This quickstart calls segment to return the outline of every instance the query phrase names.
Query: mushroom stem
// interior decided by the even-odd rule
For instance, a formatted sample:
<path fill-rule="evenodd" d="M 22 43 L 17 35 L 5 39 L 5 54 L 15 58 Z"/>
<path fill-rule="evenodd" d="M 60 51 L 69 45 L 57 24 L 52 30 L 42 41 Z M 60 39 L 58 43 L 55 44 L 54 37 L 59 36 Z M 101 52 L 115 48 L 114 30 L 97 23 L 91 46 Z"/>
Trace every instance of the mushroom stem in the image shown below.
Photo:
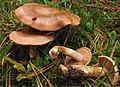
<path fill-rule="evenodd" d="M 96 77 L 100 76 L 101 77 L 105 76 L 108 71 L 106 68 L 98 67 L 94 67 L 82 65 L 69 65 L 65 67 L 64 65 L 60 65 L 59 69 L 60 73 L 64 75 L 65 76 L 79 77 L 81 76 L 84 77 Z"/>
<path fill-rule="evenodd" d="M 79 53 L 75 51 L 72 49 L 62 46 L 54 46 L 49 52 L 51 58 L 54 58 L 61 53 L 63 54 L 71 57 L 78 61 L 81 61 L 83 58 L 83 56 Z"/>
<path fill-rule="evenodd" d="M 29 51 L 30 60 L 31 59 L 37 58 L 36 57 L 38 54 L 37 47 L 33 46 L 30 46 Z"/>

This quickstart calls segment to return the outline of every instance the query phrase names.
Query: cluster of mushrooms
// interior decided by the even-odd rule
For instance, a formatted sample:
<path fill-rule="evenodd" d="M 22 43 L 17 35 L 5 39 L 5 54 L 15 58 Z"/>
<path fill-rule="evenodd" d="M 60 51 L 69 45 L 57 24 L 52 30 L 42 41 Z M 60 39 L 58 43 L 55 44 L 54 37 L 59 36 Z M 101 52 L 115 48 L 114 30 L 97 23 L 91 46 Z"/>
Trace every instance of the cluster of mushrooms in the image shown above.
<path fill-rule="evenodd" d="M 28 3 L 18 7 L 15 11 L 15 13 L 18 19 L 25 24 L 28 25 L 28 26 L 15 31 L 11 32 L 9 36 L 10 40 L 11 40 L 17 44 L 22 45 L 34 46 L 38 46 L 46 44 L 54 40 L 54 36 L 52 32 L 58 30 L 67 25 L 77 26 L 80 22 L 80 17 L 74 14 L 67 11 L 60 10 L 56 8 L 51 7 L 47 5 L 32 3 Z M 90 49 L 86 47 L 83 47 L 75 51 L 69 48 L 67 48 L 63 46 L 54 46 L 49 52 L 51 58 L 55 58 L 57 56 L 61 53 L 62 53 L 67 56 L 66 57 L 65 60 L 66 60 L 66 64 L 64 65 L 61 64 L 58 69 L 64 76 L 75 76 L 80 77 L 78 76 L 89 77 L 99 77 L 97 76 L 104 77 L 110 71 L 111 71 L 110 74 L 109 79 L 112 84 L 114 84 L 117 82 L 118 78 L 119 75 L 117 66 L 115 66 L 115 62 L 110 58 L 106 56 L 99 56 L 98 58 L 99 62 L 93 66 L 86 66 L 90 63 L 92 56 Z M 112 66 L 114 68 L 111 70 Z"/>
<path fill-rule="evenodd" d="M 65 60 L 66 60 L 66 64 L 64 65 L 61 64 L 58 69 L 60 70 L 58 70 L 63 76 L 70 77 L 68 76 L 73 77 L 103 77 L 108 76 L 108 78 L 112 85 L 115 85 L 118 80 L 119 75 L 118 71 L 118 67 L 116 66 L 114 60 L 113 62 L 112 58 L 105 56 L 99 56 L 98 59 L 98 63 L 93 66 L 88 66 L 88 65 L 91 61 L 92 56 L 91 52 L 89 48 L 85 47 L 80 48 L 75 51 L 69 48 L 68 48 L 61 46 L 54 46 L 49 52 L 49 53 L 52 59 L 53 58 L 54 58 L 61 53 L 66 55 Z M 108 74 L 109 72 L 109 76 Z"/>

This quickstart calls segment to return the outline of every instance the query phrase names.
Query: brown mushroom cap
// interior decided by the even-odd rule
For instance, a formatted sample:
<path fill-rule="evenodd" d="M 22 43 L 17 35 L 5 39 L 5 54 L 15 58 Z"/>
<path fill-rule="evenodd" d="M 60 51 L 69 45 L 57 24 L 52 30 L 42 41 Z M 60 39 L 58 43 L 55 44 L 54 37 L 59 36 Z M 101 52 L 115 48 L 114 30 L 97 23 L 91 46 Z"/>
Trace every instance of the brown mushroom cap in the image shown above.
<path fill-rule="evenodd" d="M 79 62 L 72 58 L 68 56 L 66 56 L 66 63 L 67 65 L 70 64 L 74 65 L 72 64 L 77 65 L 86 65 L 90 63 L 92 56 L 90 49 L 86 47 L 82 47 L 82 48 L 75 50 L 83 56 L 83 59 L 80 61 Z"/>
<path fill-rule="evenodd" d="M 107 69 L 107 70 L 111 72 L 110 76 L 109 77 L 110 82 L 114 85 L 115 85 L 118 80 L 119 75 L 118 68 L 115 64 L 115 62 L 110 58 L 106 56 L 99 56 L 98 59 L 99 61 L 97 65 L 96 63 L 96 66 L 103 67 Z M 112 70 L 113 71 L 111 71 L 111 70 Z"/>
<path fill-rule="evenodd" d="M 70 25 L 74 26 L 78 25 L 80 21 L 80 17 L 76 15 L 69 12 L 60 10 L 56 8 L 51 7 L 47 5 L 32 3 L 28 3 L 26 4 L 25 4 L 16 9 L 15 12 L 16 15 L 19 20 L 28 25 L 29 25 L 34 28 L 42 31 L 55 31 L 69 24 L 72 24 Z"/>
<path fill-rule="evenodd" d="M 11 32 L 9 36 L 10 40 L 11 40 L 16 43 L 22 45 L 37 45 L 35 46 L 39 45 L 43 45 L 53 40 L 54 38 L 54 36 L 49 34 L 41 34 L 40 31 L 30 28 L 26 27 L 28 28 L 20 30 L 19 31 L 15 31 Z"/>

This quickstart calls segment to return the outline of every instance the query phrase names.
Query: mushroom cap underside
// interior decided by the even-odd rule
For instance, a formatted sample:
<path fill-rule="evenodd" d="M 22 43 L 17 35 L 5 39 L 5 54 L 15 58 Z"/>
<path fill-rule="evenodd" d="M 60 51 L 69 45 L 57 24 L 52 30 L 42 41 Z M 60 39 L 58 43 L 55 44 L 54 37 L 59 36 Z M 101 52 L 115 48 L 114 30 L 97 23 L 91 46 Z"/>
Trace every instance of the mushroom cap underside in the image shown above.
<path fill-rule="evenodd" d="M 83 56 L 83 59 L 80 61 L 79 62 L 72 58 L 68 56 L 66 56 L 66 64 L 68 65 L 69 64 L 74 65 L 72 64 L 77 65 L 86 65 L 90 63 L 92 56 L 92 54 L 89 48 L 85 47 L 82 47 L 82 48 L 75 50 Z"/>
<path fill-rule="evenodd" d="M 112 84 L 115 85 L 118 80 L 119 75 L 118 68 L 114 61 L 113 62 L 112 58 L 105 56 L 99 56 L 98 59 L 99 60 L 98 64 L 95 65 L 97 66 L 106 68 L 109 72 L 111 72 L 109 76 L 109 79 Z"/>
<path fill-rule="evenodd" d="M 11 32 L 9 36 L 10 40 L 11 40 L 17 44 L 24 45 L 32 45 L 37 46 L 38 45 L 42 45 L 46 44 L 54 39 L 54 35 L 50 34 L 44 34 L 37 30 L 30 28 L 26 28 L 28 29 L 22 29 L 18 31 L 15 31 Z"/>
<path fill-rule="evenodd" d="M 74 14 L 67 11 L 63 11 L 56 8 L 51 7 L 47 5 L 41 4 L 32 3 L 28 3 L 26 4 L 25 4 L 19 7 L 15 10 L 15 13 L 18 19 L 24 23 L 31 26 L 32 27 L 39 30 L 44 31 L 55 31 L 69 24 L 72 24 L 70 25 L 75 26 L 79 24 L 80 22 L 80 17 Z"/>

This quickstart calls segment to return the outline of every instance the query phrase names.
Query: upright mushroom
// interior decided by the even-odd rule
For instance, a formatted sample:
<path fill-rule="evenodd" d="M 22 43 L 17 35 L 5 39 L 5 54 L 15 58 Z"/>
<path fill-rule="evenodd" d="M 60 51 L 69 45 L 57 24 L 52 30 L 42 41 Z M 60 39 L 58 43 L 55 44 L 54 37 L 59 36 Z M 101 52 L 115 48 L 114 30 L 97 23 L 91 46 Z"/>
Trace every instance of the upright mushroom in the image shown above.
<path fill-rule="evenodd" d="M 32 27 L 41 31 L 55 31 L 65 26 L 71 24 L 69 25 L 75 26 L 79 24 L 80 22 L 80 17 L 74 14 L 67 11 L 60 10 L 56 8 L 54 8 L 50 6 L 42 4 L 32 3 L 29 3 L 25 4 L 16 9 L 15 12 L 16 15 L 19 20 L 28 25 L 32 26 Z"/>
<path fill-rule="evenodd" d="M 45 33 L 44 31 L 44 33 L 34 29 L 28 26 L 26 27 L 25 27 L 17 31 L 14 31 L 9 34 L 9 36 L 10 40 L 11 40 L 17 44 L 26 46 L 30 46 L 29 52 L 30 56 L 30 58 L 34 58 L 36 55 L 35 54 L 37 53 L 36 48 L 36 46 L 40 46 L 48 43 L 54 40 L 54 35 L 53 34 Z"/>
<path fill-rule="evenodd" d="M 43 45 L 53 40 L 54 39 L 54 35 L 53 34 L 49 34 L 44 32 L 41 32 L 30 27 L 25 27 L 21 29 L 20 30 L 11 32 L 9 36 L 10 40 L 11 40 L 16 43 L 22 45 L 30 45 L 34 46 Z"/>

